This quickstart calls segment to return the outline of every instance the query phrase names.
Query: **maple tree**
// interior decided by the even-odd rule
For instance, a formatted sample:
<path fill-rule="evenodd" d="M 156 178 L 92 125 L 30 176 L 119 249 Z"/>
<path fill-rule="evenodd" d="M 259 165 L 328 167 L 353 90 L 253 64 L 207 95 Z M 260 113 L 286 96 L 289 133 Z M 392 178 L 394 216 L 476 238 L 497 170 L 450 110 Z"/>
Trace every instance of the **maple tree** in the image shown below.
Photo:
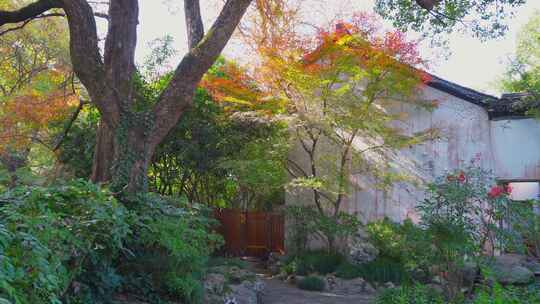
<path fill-rule="evenodd" d="M 148 165 L 156 147 L 178 121 L 192 101 L 194 92 L 201 78 L 220 54 L 252 0 L 230 0 L 226 1 L 219 15 L 210 29 L 205 33 L 200 12 L 199 0 L 184 0 L 184 7 L 189 49 L 177 67 L 168 86 L 162 91 L 156 104 L 144 109 L 138 109 L 135 104 L 133 80 L 136 69 L 134 60 L 139 12 L 138 0 L 110 0 L 106 17 L 108 24 L 108 30 L 106 38 L 103 58 L 100 52 L 94 9 L 87 0 L 38 0 L 14 10 L 0 10 L 0 26 L 7 24 L 23 24 L 33 19 L 40 18 L 49 12 L 65 15 L 69 27 L 71 64 L 75 73 L 87 91 L 91 101 L 100 110 L 101 118 L 93 167 L 92 180 L 96 182 L 112 181 L 112 185 L 116 192 L 132 193 L 146 190 Z"/>
<path fill-rule="evenodd" d="M 51 128 L 51 124 L 58 124 L 70 115 L 73 108 L 78 108 L 79 101 L 78 94 L 78 85 L 74 79 L 69 61 L 67 31 L 65 24 L 59 18 L 49 18 L 38 24 L 22 24 L 20 29 L 14 30 L 7 29 L 0 31 L 0 67 L 1 74 L 0 81 L 0 162 L 12 177 L 12 185 L 16 179 L 16 172 L 27 163 L 32 148 L 37 144 L 43 146 L 48 150 L 53 150 L 61 141 L 63 136 L 58 136 L 58 128 Z M 6 1 L 0 3 L 0 9 L 7 9 L 14 8 L 16 1 Z"/>
<path fill-rule="evenodd" d="M 355 15 L 351 22 L 338 22 L 332 31 L 320 31 L 316 38 L 306 36 L 303 40 L 300 34 L 289 40 L 279 39 L 281 30 L 275 31 L 270 28 L 266 34 L 276 34 L 273 40 L 263 39 L 255 34 L 250 36 L 261 57 L 261 64 L 254 72 L 252 77 L 258 80 L 259 86 L 255 89 L 245 84 L 246 75 L 238 76 L 232 79 L 220 79 L 211 91 L 219 99 L 226 101 L 249 100 L 254 103 L 270 100 L 276 105 L 281 105 L 290 129 L 293 152 L 288 160 L 287 168 L 292 178 L 288 188 L 292 191 L 308 191 L 312 193 L 314 203 L 320 214 L 339 224 L 342 204 L 350 191 L 350 174 L 368 174 L 379 180 L 381 185 L 407 178 L 394 173 L 386 165 L 392 151 L 416 144 L 433 135 L 433 130 L 426 130 L 417 134 L 405 134 L 398 123 L 407 117 L 401 108 L 404 103 L 431 109 L 436 105 L 433 101 L 422 99 L 418 92 L 431 76 L 419 70 L 427 64 L 419 55 L 416 42 L 407 40 L 405 35 L 398 31 L 381 31 L 373 16 L 361 13 Z M 326 238 L 329 248 L 333 247 L 334 235 L 327 233 Z"/>

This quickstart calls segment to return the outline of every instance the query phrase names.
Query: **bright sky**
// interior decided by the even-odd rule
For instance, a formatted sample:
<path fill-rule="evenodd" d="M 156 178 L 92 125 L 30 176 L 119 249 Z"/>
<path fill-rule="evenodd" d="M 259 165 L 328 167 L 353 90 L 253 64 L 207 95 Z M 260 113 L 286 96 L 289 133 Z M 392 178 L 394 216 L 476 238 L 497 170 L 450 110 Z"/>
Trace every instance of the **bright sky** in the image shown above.
<path fill-rule="evenodd" d="M 446 59 L 440 59 L 433 63 L 431 67 L 432 72 L 441 77 L 460 84 L 495 95 L 501 94 L 493 83 L 504 71 L 508 56 L 515 50 L 516 35 L 519 30 L 528 20 L 534 14 L 535 10 L 540 10 L 540 0 L 529 0 L 527 4 L 517 11 L 515 18 L 510 21 L 510 31 L 501 39 L 482 42 L 474 38 L 457 34 L 451 35 L 449 47 L 452 54 Z M 148 43 L 169 33 L 174 39 L 174 46 L 179 52 L 179 58 L 186 50 L 186 33 L 183 18 L 183 0 L 140 0 L 140 22 L 137 55 L 138 62 L 149 52 Z M 313 4 L 311 8 L 313 13 L 310 18 L 319 21 L 323 18 L 332 18 L 345 7 L 355 11 L 371 11 L 373 6 L 373 0 L 346 0 L 336 1 L 312 0 Z M 219 10 L 219 1 L 202 1 L 204 19 L 208 28 Z M 225 56 L 236 58 L 240 57 L 241 50 L 237 45 L 231 44 L 225 51 Z"/>

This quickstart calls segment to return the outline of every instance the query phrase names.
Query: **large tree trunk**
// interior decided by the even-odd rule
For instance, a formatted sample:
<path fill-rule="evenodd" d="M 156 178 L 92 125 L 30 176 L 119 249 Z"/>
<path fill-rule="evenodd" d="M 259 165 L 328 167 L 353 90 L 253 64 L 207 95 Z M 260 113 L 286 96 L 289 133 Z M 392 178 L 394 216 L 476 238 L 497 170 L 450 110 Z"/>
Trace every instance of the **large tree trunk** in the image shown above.
<path fill-rule="evenodd" d="M 114 140 L 114 131 L 109 127 L 105 121 L 100 121 L 96 135 L 96 143 L 94 151 L 91 180 L 96 183 L 104 183 L 110 181 L 112 176 L 111 174 L 111 170 L 114 158 L 115 149 Z"/>
<path fill-rule="evenodd" d="M 115 141 L 114 162 L 111 169 L 112 173 L 111 188 L 115 193 L 131 193 L 146 192 L 148 189 L 148 179 L 147 174 L 149 165 L 153 156 L 156 146 L 150 139 L 149 135 L 152 128 L 150 119 L 145 119 L 146 115 L 141 118 L 140 115 L 130 113 L 122 115 L 119 126 L 115 131 Z"/>
<path fill-rule="evenodd" d="M 134 61 L 139 10 L 137 0 L 109 0 L 108 29 L 103 58 L 100 53 L 99 42 L 93 9 L 86 0 L 37 0 L 16 11 L 0 11 L 0 24 L 24 22 L 37 17 L 49 10 L 55 8 L 62 8 L 67 18 L 70 32 L 70 54 L 74 71 L 88 92 L 92 102 L 99 110 L 102 120 L 99 129 L 93 167 L 92 180 L 98 182 L 111 181 L 111 189 L 118 193 L 132 194 L 147 189 L 147 170 L 155 148 L 177 123 L 185 109 L 190 106 L 194 92 L 200 80 L 218 57 L 233 33 L 252 0 L 226 0 L 222 10 L 209 31 L 205 35 L 200 12 L 199 0 L 184 0 L 189 50 L 176 69 L 170 82 L 164 90 L 153 107 L 144 112 L 135 112 L 133 79 L 136 69 Z"/>

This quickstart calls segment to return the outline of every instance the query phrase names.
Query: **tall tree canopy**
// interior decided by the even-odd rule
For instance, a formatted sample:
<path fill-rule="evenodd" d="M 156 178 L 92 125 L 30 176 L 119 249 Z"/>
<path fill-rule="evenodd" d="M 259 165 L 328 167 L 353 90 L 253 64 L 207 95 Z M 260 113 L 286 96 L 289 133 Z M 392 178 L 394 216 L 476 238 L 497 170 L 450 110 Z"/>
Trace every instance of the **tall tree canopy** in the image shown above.
<path fill-rule="evenodd" d="M 526 0 L 376 0 L 376 12 L 386 19 L 391 20 L 394 26 L 404 31 L 413 30 L 424 33 L 427 36 L 434 38 L 442 33 L 449 33 L 456 30 L 462 30 L 471 32 L 477 37 L 481 39 L 486 39 L 500 37 L 508 30 L 508 18 L 512 16 L 516 8 L 526 3 Z"/>
<path fill-rule="evenodd" d="M 519 107 L 523 110 L 527 110 L 531 114 L 540 118 L 540 23 L 540 13 L 536 13 L 520 31 L 517 38 L 517 47 L 515 55 L 511 58 L 506 72 L 500 82 L 501 88 L 507 92 L 520 93 L 526 93 L 521 97 L 521 102 L 514 104 L 515 107 Z"/>
<path fill-rule="evenodd" d="M 187 107 L 191 104 L 196 87 L 202 77 L 220 54 L 252 0 L 228 0 L 210 29 L 205 33 L 201 16 L 199 0 L 184 0 L 186 26 L 188 34 L 189 51 L 182 59 L 175 71 L 168 86 L 163 90 L 155 104 L 149 107 L 141 109 L 136 106 L 133 81 L 136 69 L 134 56 L 137 37 L 139 9 L 137 0 L 110 0 L 107 17 L 108 29 L 102 57 L 100 50 L 94 10 L 87 0 L 38 0 L 16 9 L 0 11 L 0 26 L 12 23 L 20 27 L 34 19 L 43 18 L 48 15 L 65 15 L 69 26 L 71 63 L 74 71 L 87 91 L 92 103 L 98 108 L 101 115 L 92 179 L 97 182 L 102 182 L 112 180 L 115 191 L 133 193 L 147 188 L 146 174 L 150 160 L 156 147 L 176 124 Z"/>

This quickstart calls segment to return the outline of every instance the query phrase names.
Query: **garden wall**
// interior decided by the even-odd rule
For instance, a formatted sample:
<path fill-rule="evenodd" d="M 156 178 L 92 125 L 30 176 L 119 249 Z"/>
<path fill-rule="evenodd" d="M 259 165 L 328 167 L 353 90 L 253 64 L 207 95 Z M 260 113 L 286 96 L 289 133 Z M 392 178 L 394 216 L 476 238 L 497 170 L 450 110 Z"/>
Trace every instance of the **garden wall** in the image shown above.
<path fill-rule="evenodd" d="M 387 217 L 399 221 L 409 218 L 416 219 L 415 206 L 423 197 L 425 183 L 448 170 L 457 169 L 473 160 L 484 168 L 492 170 L 500 180 L 540 180 L 540 123 L 532 119 L 506 119 L 490 120 L 487 111 L 484 107 L 459 98 L 431 87 L 425 87 L 422 92 L 423 98 L 437 101 L 438 107 L 432 111 L 404 104 L 396 105 L 390 110 L 406 113 L 406 119 L 397 125 L 406 133 L 412 134 L 430 129 L 436 130 L 436 137 L 417 145 L 398 151 L 385 151 L 384 159 L 372 152 L 366 152 L 365 156 L 372 162 L 387 165 L 396 171 L 411 177 L 409 181 L 396 183 L 386 189 L 377 189 L 377 180 L 359 168 L 353 168 L 351 193 L 344 204 L 342 210 L 357 214 L 365 222 Z M 312 204 L 312 193 L 304 191 L 296 193 L 288 193 L 286 197 L 287 204 Z M 296 145 L 291 151 L 290 158 L 308 168 L 304 152 Z M 375 144 L 359 140 L 354 143 L 358 150 L 363 150 Z M 333 153 L 330 145 L 324 145 L 325 153 Z"/>

